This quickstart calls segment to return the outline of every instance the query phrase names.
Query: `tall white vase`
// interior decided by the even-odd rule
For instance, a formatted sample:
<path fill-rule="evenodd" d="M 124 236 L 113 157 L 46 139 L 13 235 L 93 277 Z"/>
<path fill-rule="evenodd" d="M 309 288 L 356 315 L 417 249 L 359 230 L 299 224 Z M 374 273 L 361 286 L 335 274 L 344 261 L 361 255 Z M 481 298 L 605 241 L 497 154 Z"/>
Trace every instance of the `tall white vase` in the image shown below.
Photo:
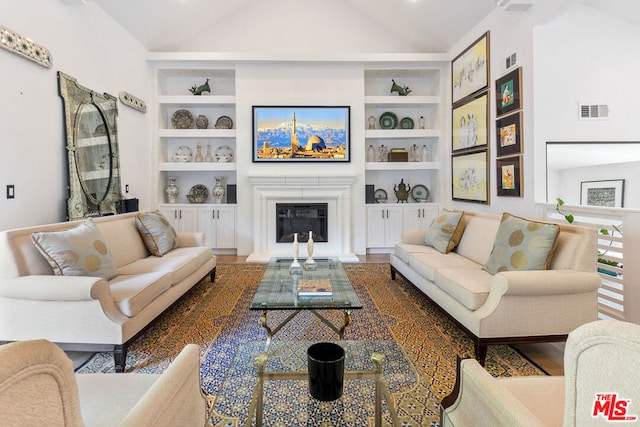
<path fill-rule="evenodd" d="M 222 203 L 224 197 L 225 191 L 224 187 L 222 185 L 222 181 L 223 177 L 217 176 L 219 177 L 215 177 L 215 184 L 212 190 L 212 191 L 214 198 L 215 203 Z"/>
<path fill-rule="evenodd" d="M 307 252 L 308 256 L 305 262 L 308 265 L 316 263 L 313 259 L 314 239 L 313 241 L 312 231 L 309 231 L 309 236 L 307 244 Z"/>
<path fill-rule="evenodd" d="M 293 252 L 293 261 L 291 265 L 291 268 L 299 268 L 300 266 L 299 261 L 298 263 L 299 249 L 299 244 L 297 236 L 297 233 L 294 233 Z"/>

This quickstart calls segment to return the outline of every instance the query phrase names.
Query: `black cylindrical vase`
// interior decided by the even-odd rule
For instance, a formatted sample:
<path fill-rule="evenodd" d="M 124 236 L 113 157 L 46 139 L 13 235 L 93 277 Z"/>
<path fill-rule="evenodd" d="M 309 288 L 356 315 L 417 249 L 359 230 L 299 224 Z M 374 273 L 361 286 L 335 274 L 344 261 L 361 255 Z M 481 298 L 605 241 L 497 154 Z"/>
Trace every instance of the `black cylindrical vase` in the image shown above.
<path fill-rule="evenodd" d="M 325 342 L 321 342 L 312 345 L 308 348 L 307 352 L 309 380 L 309 390 L 311 395 L 315 398 L 321 401 L 332 401 L 341 397 L 343 390 L 345 353 L 343 348 L 337 344 Z"/>

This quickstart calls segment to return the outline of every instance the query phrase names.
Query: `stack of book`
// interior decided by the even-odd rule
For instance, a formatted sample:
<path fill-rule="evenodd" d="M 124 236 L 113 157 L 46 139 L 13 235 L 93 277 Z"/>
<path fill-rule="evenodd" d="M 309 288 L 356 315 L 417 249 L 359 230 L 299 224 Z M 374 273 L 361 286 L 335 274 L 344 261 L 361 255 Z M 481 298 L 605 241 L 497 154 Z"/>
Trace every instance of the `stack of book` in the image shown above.
<path fill-rule="evenodd" d="M 325 297 L 332 296 L 332 290 L 331 281 L 328 279 L 300 279 L 298 282 L 298 297 Z"/>

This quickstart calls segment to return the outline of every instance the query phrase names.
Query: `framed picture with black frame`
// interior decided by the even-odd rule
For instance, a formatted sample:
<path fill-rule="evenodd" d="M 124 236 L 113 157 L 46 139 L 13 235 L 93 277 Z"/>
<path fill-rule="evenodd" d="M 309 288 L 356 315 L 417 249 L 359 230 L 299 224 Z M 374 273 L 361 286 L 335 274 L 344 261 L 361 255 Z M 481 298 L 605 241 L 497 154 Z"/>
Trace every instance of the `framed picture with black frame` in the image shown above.
<path fill-rule="evenodd" d="M 488 30 L 462 52 L 454 58 L 451 65 L 452 85 L 452 104 L 455 104 L 467 97 L 489 88 L 490 62 L 489 64 L 490 52 L 490 33 Z"/>
<path fill-rule="evenodd" d="M 252 158 L 253 162 L 350 162 L 350 106 L 253 106 L 253 141 Z"/>
<path fill-rule="evenodd" d="M 522 67 L 517 68 L 495 81 L 496 111 L 496 117 L 499 117 L 510 112 L 518 110 L 522 108 Z"/>
<path fill-rule="evenodd" d="M 581 181 L 581 187 L 580 204 L 592 206 L 615 207 L 620 208 L 624 207 L 624 195 L 625 179 L 612 179 L 610 180 L 586 181 Z"/>
<path fill-rule="evenodd" d="M 500 118 L 496 120 L 496 157 L 500 157 L 522 153 L 523 152 L 522 139 L 522 112 L 519 112 Z"/>
<path fill-rule="evenodd" d="M 522 156 L 520 155 L 509 157 L 496 159 L 497 196 L 502 197 L 523 197 L 523 189 Z"/>

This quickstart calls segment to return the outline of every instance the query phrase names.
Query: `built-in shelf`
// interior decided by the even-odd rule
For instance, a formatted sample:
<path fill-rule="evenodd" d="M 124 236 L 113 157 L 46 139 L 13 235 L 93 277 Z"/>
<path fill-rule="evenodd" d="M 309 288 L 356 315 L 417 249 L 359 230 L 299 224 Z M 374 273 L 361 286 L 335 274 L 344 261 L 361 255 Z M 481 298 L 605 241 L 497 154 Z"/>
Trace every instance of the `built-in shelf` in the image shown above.
<path fill-rule="evenodd" d="M 389 139 L 412 138 L 435 138 L 439 137 L 439 131 L 436 129 L 390 129 L 386 130 L 365 130 L 365 137 L 373 139 Z"/>
<path fill-rule="evenodd" d="M 392 107 L 396 106 L 409 107 L 419 107 L 431 105 L 438 106 L 440 102 L 439 97 L 435 96 L 365 96 L 365 104 L 374 107 Z"/>
<path fill-rule="evenodd" d="M 236 129 L 159 129 L 158 133 L 160 137 L 169 138 L 175 137 L 176 138 L 236 138 Z"/>
<path fill-rule="evenodd" d="M 366 170 L 379 170 L 383 171 L 402 170 L 438 170 L 440 166 L 438 162 L 366 162 L 365 167 Z"/>
<path fill-rule="evenodd" d="M 236 163 L 234 162 L 225 163 L 219 162 L 161 162 L 159 165 L 159 171 L 164 171 L 236 171 Z"/>
<path fill-rule="evenodd" d="M 158 103 L 164 105 L 168 104 L 175 105 L 213 105 L 234 107 L 236 102 L 236 96 L 214 95 L 164 95 L 158 97 Z"/>

